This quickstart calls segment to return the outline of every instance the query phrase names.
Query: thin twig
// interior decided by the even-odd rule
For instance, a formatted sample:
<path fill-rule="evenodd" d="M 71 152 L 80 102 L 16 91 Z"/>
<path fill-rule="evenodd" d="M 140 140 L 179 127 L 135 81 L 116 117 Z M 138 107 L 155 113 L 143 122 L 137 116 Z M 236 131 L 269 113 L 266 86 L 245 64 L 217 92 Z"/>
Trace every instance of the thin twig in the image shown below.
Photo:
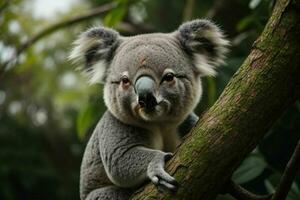
<path fill-rule="evenodd" d="M 100 15 L 116 7 L 116 3 L 108 3 L 93 9 L 87 12 L 69 19 L 56 23 L 44 29 L 23 43 L 18 47 L 14 56 L 15 57 L 11 59 L 6 62 L 3 63 L 0 69 L 0 75 L 4 72 L 6 67 L 11 63 L 16 61 L 20 54 L 42 38 L 49 35 L 58 30 L 80 22 Z"/>
<path fill-rule="evenodd" d="M 292 156 L 289 161 L 281 178 L 278 188 L 273 196 L 272 200 L 281 200 L 286 199 L 286 197 L 288 193 L 291 188 L 293 181 L 295 178 L 300 168 L 300 140 L 299 140 L 297 145 Z"/>
<path fill-rule="evenodd" d="M 257 195 L 252 193 L 241 186 L 231 181 L 228 186 L 227 191 L 231 196 L 238 200 L 271 200 L 272 195 Z"/>
<path fill-rule="evenodd" d="M 18 47 L 14 56 L 14 57 L 1 65 L 0 66 L 0 79 L 4 74 L 6 67 L 10 65 L 10 67 L 14 66 L 17 62 L 18 58 L 20 55 L 22 53 L 26 50 L 31 46 L 41 39 L 53 33 L 54 32 L 66 27 L 97 16 L 106 12 L 116 7 L 116 3 L 110 3 L 106 4 L 91 10 L 85 13 L 66 20 L 65 21 L 61 21 L 50 26 L 41 31 L 34 36 L 29 39 Z M 118 25 L 117 29 L 124 32 L 128 34 L 132 34 L 153 32 L 154 31 L 153 27 L 142 24 L 137 24 L 122 22 Z"/>
<path fill-rule="evenodd" d="M 18 55 L 34 43 L 41 39 L 42 38 L 52 33 L 61 28 L 63 28 L 72 25 L 90 18 L 95 17 L 116 7 L 116 4 L 114 3 L 110 3 L 103 5 L 89 11 L 85 13 L 67 20 L 59 22 L 48 27 L 43 30 L 24 43 L 18 48 L 17 53 Z"/>
<path fill-rule="evenodd" d="M 281 200 L 286 199 L 287 195 L 291 188 L 293 182 L 297 174 L 300 169 L 300 140 L 299 140 L 293 154 L 290 159 L 281 178 L 280 182 L 277 188 L 277 189 L 273 195 L 257 195 L 250 192 L 245 189 L 239 185 L 238 185 L 231 181 L 227 189 L 227 193 L 228 193 L 232 196 L 238 200 Z"/>

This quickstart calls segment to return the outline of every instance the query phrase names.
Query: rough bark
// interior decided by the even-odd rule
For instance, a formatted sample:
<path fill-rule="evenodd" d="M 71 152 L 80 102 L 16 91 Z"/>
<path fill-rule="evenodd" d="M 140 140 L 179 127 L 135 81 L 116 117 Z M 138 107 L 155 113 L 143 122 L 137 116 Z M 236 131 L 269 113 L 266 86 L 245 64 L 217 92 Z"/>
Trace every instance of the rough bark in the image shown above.
<path fill-rule="evenodd" d="M 134 195 L 132 199 L 167 199 L 212 200 L 224 189 L 234 171 L 248 154 L 259 142 L 271 126 L 282 113 L 299 98 L 300 90 L 300 13 L 300 4 L 298 0 L 278 0 L 271 16 L 263 32 L 254 44 L 249 56 L 233 77 L 215 104 L 203 116 L 185 140 L 177 150 L 175 156 L 167 163 L 167 170 L 180 182 L 180 187 L 176 194 L 167 194 L 159 193 L 154 186 L 150 184 Z"/>

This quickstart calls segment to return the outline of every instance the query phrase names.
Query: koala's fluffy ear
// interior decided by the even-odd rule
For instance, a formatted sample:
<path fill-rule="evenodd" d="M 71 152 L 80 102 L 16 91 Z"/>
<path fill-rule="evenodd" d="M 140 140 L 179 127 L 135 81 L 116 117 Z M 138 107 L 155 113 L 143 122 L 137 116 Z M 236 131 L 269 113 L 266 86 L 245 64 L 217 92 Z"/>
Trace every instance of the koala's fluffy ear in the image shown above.
<path fill-rule="evenodd" d="M 90 84 L 100 82 L 105 82 L 105 73 L 108 67 L 110 61 L 114 52 L 120 41 L 120 37 L 118 32 L 117 32 L 112 29 L 101 27 L 95 27 L 97 28 L 92 28 L 81 34 L 78 39 L 74 43 L 74 48 L 70 54 L 69 59 L 84 65 L 86 67 L 79 67 L 88 75 Z"/>
<path fill-rule="evenodd" d="M 219 65 L 224 63 L 225 54 L 228 50 L 229 42 L 225 39 L 224 35 L 220 29 L 215 24 L 208 20 L 200 20 L 198 19 L 182 24 L 176 32 L 176 34 L 179 39 L 181 44 L 188 54 L 192 56 L 194 63 L 196 67 L 199 71 L 201 75 L 206 76 L 212 76 L 216 75 L 215 67 Z"/>

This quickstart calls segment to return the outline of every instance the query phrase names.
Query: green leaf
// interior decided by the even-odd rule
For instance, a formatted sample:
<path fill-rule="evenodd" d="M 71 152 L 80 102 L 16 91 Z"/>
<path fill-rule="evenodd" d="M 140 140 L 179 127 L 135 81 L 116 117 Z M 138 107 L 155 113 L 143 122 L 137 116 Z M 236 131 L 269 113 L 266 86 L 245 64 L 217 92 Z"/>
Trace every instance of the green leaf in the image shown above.
<path fill-rule="evenodd" d="M 255 9 L 261 2 L 261 0 L 251 0 L 249 3 L 249 8 L 251 9 Z"/>
<path fill-rule="evenodd" d="M 300 192 L 298 184 L 295 182 L 293 182 L 291 189 L 288 194 L 288 200 L 299 200 L 300 198 Z"/>
<path fill-rule="evenodd" d="M 120 23 L 125 15 L 128 8 L 127 1 L 123 0 L 123 1 L 120 0 L 116 2 L 118 2 L 118 6 L 107 14 L 104 18 L 104 25 L 110 27 L 114 27 Z"/>
<path fill-rule="evenodd" d="M 278 174 L 274 174 L 271 176 L 264 182 L 267 190 L 270 193 L 274 193 L 280 182 L 281 176 Z M 299 200 L 300 198 L 300 190 L 298 184 L 295 182 L 293 182 L 293 183 L 286 199 L 287 200 Z"/>
<path fill-rule="evenodd" d="M 242 31 L 244 30 L 255 21 L 255 17 L 251 15 L 245 17 L 239 21 L 236 27 L 237 31 L 241 32 Z"/>
<path fill-rule="evenodd" d="M 254 179 L 260 175 L 264 170 L 266 168 L 267 164 L 261 155 L 255 153 L 246 158 L 242 164 L 235 172 L 232 177 L 235 182 L 239 184 L 242 184 Z"/>
<path fill-rule="evenodd" d="M 83 139 L 85 136 L 87 132 L 96 121 L 98 117 L 99 114 L 98 109 L 95 108 L 95 106 L 89 105 L 88 105 L 81 110 L 80 111 L 77 118 L 76 125 L 77 132 L 79 139 Z"/>
<path fill-rule="evenodd" d="M 265 186 L 269 194 L 270 193 L 271 194 L 275 192 L 275 188 L 272 183 L 268 180 L 266 180 L 264 181 L 265 185 Z"/>

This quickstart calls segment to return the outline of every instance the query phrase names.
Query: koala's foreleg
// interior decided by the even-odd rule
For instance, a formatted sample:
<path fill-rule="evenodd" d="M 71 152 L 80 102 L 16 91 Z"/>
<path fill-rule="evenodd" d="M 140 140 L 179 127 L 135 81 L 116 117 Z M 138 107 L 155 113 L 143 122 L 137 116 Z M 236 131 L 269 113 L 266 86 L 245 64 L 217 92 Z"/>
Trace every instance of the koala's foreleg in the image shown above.
<path fill-rule="evenodd" d="M 132 193 L 132 191 L 128 189 L 121 188 L 114 186 L 107 186 L 109 187 L 105 187 L 97 189 L 96 189 L 90 192 L 88 196 L 87 196 L 85 200 L 128 200 L 130 197 Z"/>
<path fill-rule="evenodd" d="M 164 170 L 165 162 L 171 158 L 173 154 L 169 153 L 165 153 L 163 152 L 161 153 L 157 153 L 154 157 L 149 164 L 147 168 L 147 175 L 150 179 L 157 187 L 160 191 L 164 191 L 168 192 L 169 191 L 173 192 L 177 190 L 178 182 Z"/>
<path fill-rule="evenodd" d="M 171 153 L 167 153 L 159 150 L 151 149 L 151 139 L 152 135 L 147 130 L 127 125 L 122 123 L 114 117 L 107 111 L 97 129 L 98 131 L 99 147 L 101 159 L 107 176 L 113 184 L 121 188 L 131 188 L 133 189 L 139 187 L 148 180 L 151 180 L 159 189 L 171 191 L 176 190 L 177 184 L 176 180 L 165 171 L 164 168 L 166 160 L 171 157 Z"/>
<path fill-rule="evenodd" d="M 107 168 L 107 172 L 112 181 L 117 185 L 121 187 L 129 187 L 133 188 L 140 185 L 148 179 L 150 179 L 160 190 L 167 191 L 175 191 L 177 188 L 177 184 L 176 180 L 165 171 L 164 168 L 166 160 L 170 158 L 172 154 L 156 150 L 149 149 L 145 147 L 139 146 L 130 148 L 121 154 L 115 154 L 103 162 L 112 162 L 105 166 L 114 166 Z"/>

